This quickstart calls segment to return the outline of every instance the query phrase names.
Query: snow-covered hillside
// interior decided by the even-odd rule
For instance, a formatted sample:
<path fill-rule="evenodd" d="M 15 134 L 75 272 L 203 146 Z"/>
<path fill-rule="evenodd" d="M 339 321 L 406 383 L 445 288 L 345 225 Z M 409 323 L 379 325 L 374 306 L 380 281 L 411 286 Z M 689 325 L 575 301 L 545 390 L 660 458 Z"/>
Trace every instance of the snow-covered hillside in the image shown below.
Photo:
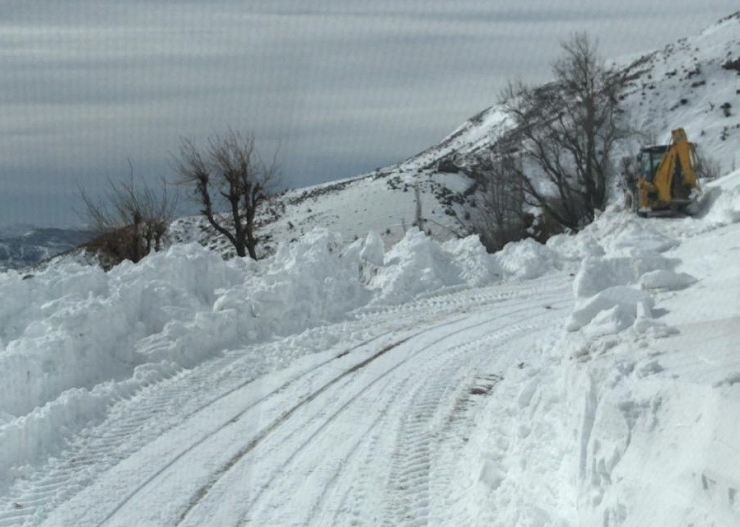
<path fill-rule="evenodd" d="M 465 230 L 464 211 L 460 206 L 474 183 L 462 173 L 450 173 L 455 167 L 474 163 L 475 157 L 488 148 L 506 126 L 506 117 L 496 105 L 479 113 L 436 145 L 396 165 L 351 179 L 288 192 L 275 200 L 270 210 L 263 218 L 268 239 L 264 249 L 268 253 L 274 249 L 279 241 L 297 239 L 317 225 L 332 229 L 348 241 L 363 237 L 371 230 L 379 233 L 388 247 L 400 240 L 415 221 L 416 202 L 414 188 L 417 184 L 421 193 L 423 229 L 439 240 L 451 239 Z M 622 104 L 631 125 L 648 135 L 643 140 L 637 138 L 618 155 L 636 155 L 641 141 L 668 143 L 672 129 L 683 127 L 702 155 L 717 164 L 721 174 L 733 170 L 740 162 L 740 14 L 735 14 L 720 21 L 700 34 L 683 39 L 660 50 L 615 60 L 610 67 L 627 72 L 629 80 Z M 197 217 L 179 219 L 173 227 L 178 240 L 196 240 L 227 253 L 230 247 Z"/>
<path fill-rule="evenodd" d="M 653 134 L 658 143 L 668 143 L 671 129 L 682 127 L 704 153 L 719 162 L 722 174 L 740 167 L 740 37 L 740 12 L 724 19 L 696 36 L 685 38 L 658 51 L 640 56 L 630 63 L 630 82 L 624 102 L 636 127 Z"/>

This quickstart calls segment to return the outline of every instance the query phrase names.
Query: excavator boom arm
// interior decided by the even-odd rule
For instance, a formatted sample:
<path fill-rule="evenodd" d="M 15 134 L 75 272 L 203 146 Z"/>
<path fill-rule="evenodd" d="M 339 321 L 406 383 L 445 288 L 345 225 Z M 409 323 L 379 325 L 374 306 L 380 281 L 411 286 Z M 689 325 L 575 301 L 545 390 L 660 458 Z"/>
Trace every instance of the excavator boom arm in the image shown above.
<path fill-rule="evenodd" d="M 644 175 L 638 180 L 639 208 L 645 210 L 675 209 L 684 206 L 690 202 L 690 196 L 693 189 L 699 189 L 694 167 L 693 156 L 693 144 L 688 141 L 686 133 L 681 127 L 672 131 L 672 141 L 665 151 L 653 176 L 649 181 Z"/>
<path fill-rule="evenodd" d="M 658 192 L 658 198 L 660 202 L 669 203 L 676 198 L 674 191 L 676 185 L 680 185 L 693 188 L 697 186 L 697 182 L 691 157 L 692 151 L 692 145 L 688 140 L 684 130 L 680 128 L 672 131 L 672 143 L 662 160 L 655 175 L 653 183 Z M 679 178 L 679 181 L 674 181 L 674 178 Z"/>

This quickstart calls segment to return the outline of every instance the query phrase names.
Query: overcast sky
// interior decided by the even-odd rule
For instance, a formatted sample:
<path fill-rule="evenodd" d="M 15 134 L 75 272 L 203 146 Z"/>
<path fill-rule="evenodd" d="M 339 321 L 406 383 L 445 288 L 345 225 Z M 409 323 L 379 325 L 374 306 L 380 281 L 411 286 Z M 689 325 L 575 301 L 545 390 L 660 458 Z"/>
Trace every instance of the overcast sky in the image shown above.
<path fill-rule="evenodd" d="M 597 0 L 236 0 L 1 0 L 0 15 L 0 225 L 31 222 L 41 226 L 74 224 L 77 183 L 96 193 L 108 178 L 119 179 L 129 175 L 129 158 L 138 177 L 172 176 L 168 161 L 183 135 L 201 141 L 228 128 L 254 133 L 261 151 L 269 155 L 278 149 L 286 186 L 295 188 L 356 175 L 404 159 L 437 142 L 471 116 L 494 103 L 507 80 L 546 81 L 560 42 L 575 31 L 586 31 L 598 39 L 601 56 L 608 58 L 659 48 L 682 37 L 692 35 L 738 9 L 737 0 L 623 0 L 614 3 Z"/>

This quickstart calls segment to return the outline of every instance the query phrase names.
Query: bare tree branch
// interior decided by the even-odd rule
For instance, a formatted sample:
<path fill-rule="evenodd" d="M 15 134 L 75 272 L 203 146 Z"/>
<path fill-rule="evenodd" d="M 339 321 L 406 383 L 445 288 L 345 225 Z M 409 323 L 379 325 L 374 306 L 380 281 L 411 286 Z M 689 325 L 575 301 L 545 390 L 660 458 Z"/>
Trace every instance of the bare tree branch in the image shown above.
<path fill-rule="evenodd" d="M 577 230 L 594 219 L 595 210 L 604 208 L 610 181 L 616 171 L 610 160 L 615 144 L 629 135 L 630 131 L 623 125 L 618 100 L 624 81 L 622 76 L 610 73 L 599 60 L 595 43 L 585 33 L 577 33 L 562 44 L 563 54 L 553 65 L 555 81 L 547 85 L 535 88 L 510 84 L 502 95 L 502 104 L 514 124 L 512 132 L 505 138 L 508 148 L 520 150 L 525 161 L 519 174 L 526 192 L 545 212 L 565 227 Z M 543 180 L 549 184 L 543 188 L 539 182 Z"/>
<path fill-rule="evenodd" d="M 468 210 L 472 228 L 488 251 L 493 252 L 500 250 L 509 242 L 519 240 L 528 236 L 527 227 L 531 224 L 525 211 L 526 201 L 524 182 L 518 175 L 518 160 L 513 153 L 496 149 L 483 158 L 475 165 L 466 169 L 466 174 L 474 179 L 482 190 L 476 206 Z"/>

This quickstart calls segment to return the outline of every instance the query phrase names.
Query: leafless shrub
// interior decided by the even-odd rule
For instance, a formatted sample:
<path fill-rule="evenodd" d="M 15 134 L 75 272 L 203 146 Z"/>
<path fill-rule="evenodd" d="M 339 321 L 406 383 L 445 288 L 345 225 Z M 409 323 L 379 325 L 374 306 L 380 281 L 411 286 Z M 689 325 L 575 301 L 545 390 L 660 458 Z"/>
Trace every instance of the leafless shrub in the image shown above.
<path fill-rule="evenodd" d="M 87 250 L 98 254 L 105 267 L 109 268 L 125 260 L 130 260 L 135 263 L 153 251 L 161 251 L 167 235 L 168 227 L 173 218 L 176 201 L 170 196 L 166 182 L 161 180 L 161 188 L 157 191 L 144 181 L 135 181 L 132 170 L 130 178 L 126 181 L 117 182 L 109 178 L 106 192 L 102 197 L 94 198 L 83 187 L 79 186 L 79 194 L 84 208 L 80 214 L 90 229 L 99 234 L 96 238 L 84 245 Z"/>

